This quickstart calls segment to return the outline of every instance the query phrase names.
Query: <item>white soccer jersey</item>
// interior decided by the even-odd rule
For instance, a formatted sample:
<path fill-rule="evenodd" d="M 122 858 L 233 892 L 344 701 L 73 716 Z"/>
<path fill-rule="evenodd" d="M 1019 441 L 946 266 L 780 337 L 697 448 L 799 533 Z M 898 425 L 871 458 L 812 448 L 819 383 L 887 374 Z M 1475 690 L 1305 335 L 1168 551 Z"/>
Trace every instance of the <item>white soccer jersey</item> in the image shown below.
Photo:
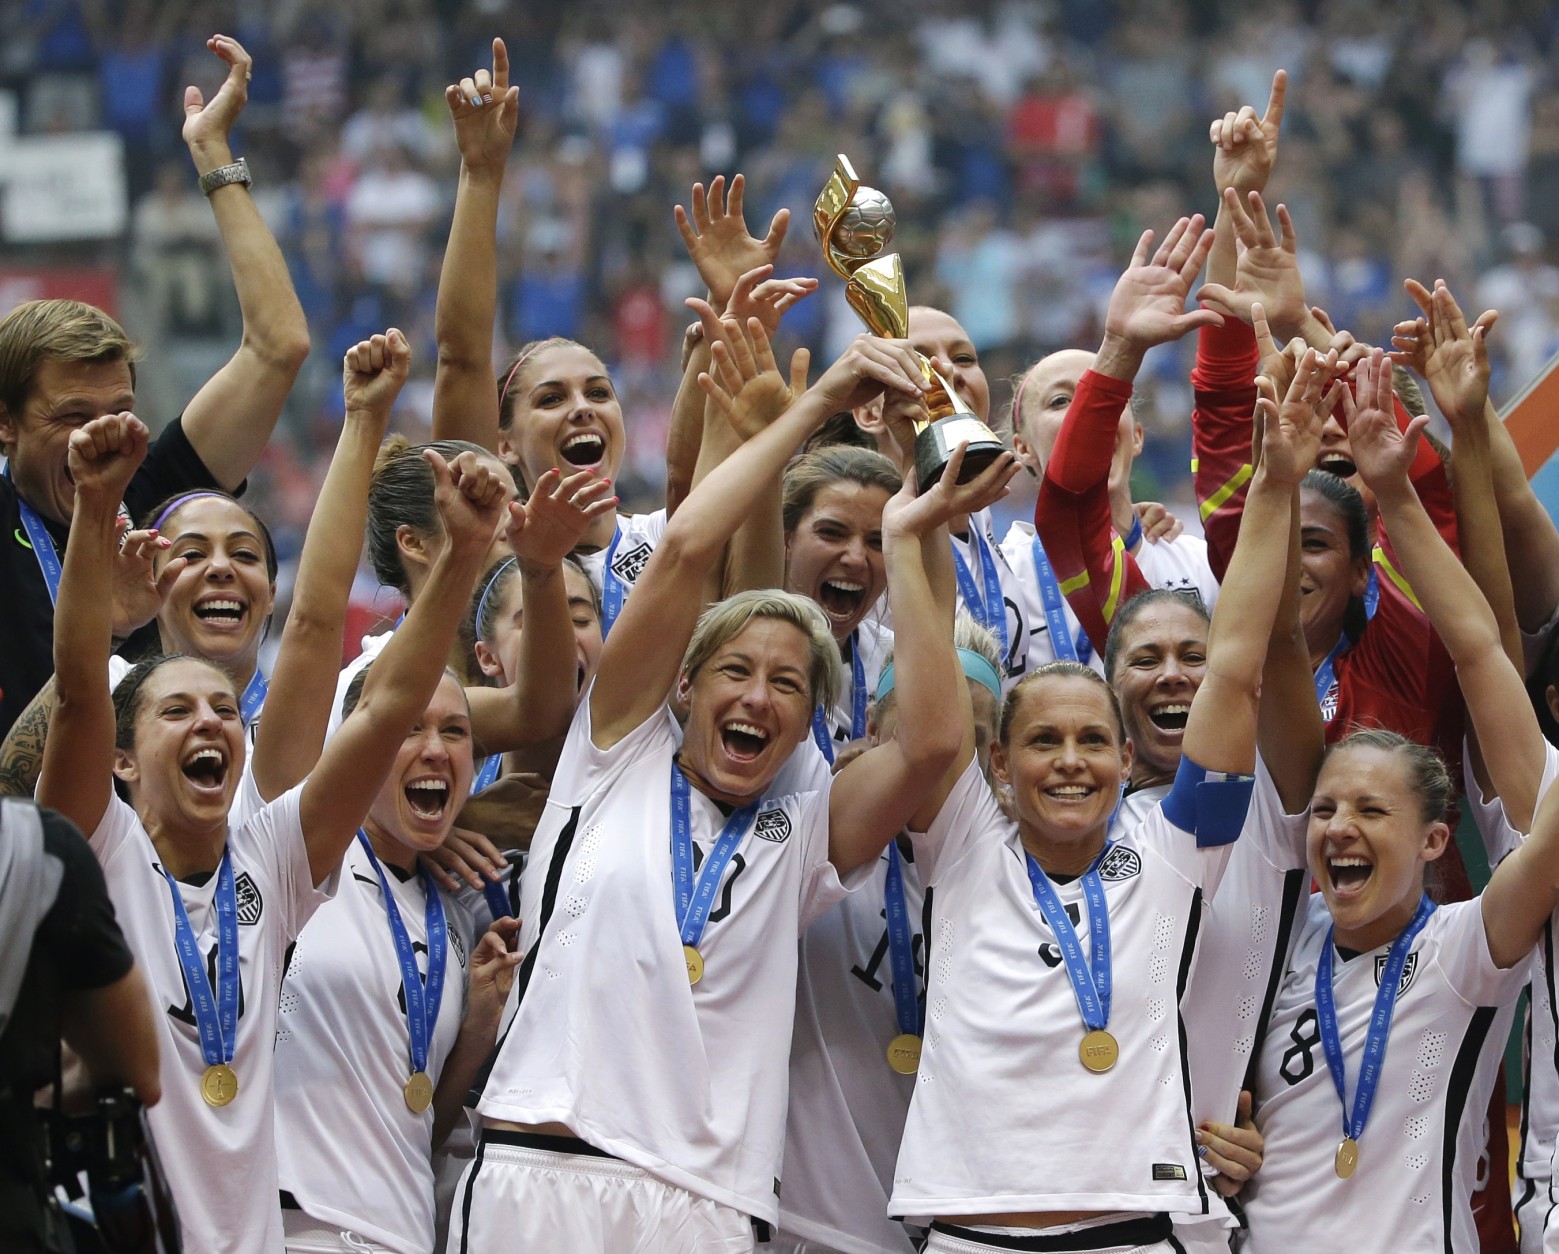
<path fill-rule="evenodd" d="M 1479 1240 L 1469 1204 L 1484 1143 L 1484 1117 L 1518 995 L 1531 970 L 1527 960 L 1504 972 L 1492 965 L 1479 899 L 1441 906 L 1429 918 L 1407 957 L 1373 1108 L 1361 1140 L 1356 1174 L 1345 1181 L 1335 1174 L 1334 1157 L 1343 1135 L 1343 1110 L 1322 1048 L 1315 1004 L 1316 963 L 1332 922 L 1323 897 L 1311 897 L 1268 1027 L 1258 1065 L 1256 1121 L 1265 1136 L 1265 1160 L 1243 1197 L 1249 1225 L 1248 1254 L 1311 1249 L 1477 1250 Z M 1380 977 L 1390 946 L 1334 961 L 1335 1000 L 1351 1108 Z"/>
<path fill-rule="evenodd" d="M 1025 672 L 1031 630 L 1025 608 L 1027 600 L 1008 552 L 997 539 L 990 510 L 985 509 L 969 516 L 968 528 L 982 537 L 992 557 L 1004 605 L 1006 635 L 1002 667 L 1004 692 Z M 954 535 L 952 539 L 954 550 L 965 564 L 981 597 L 986 594 L 984 575 L 979 555 L 970 541 Z M 968 603 L 960 580 L 958 591 L 959 605 L 978 621 L 984 621 L 979 607 Z M 997 636 L 998 647 L 1003 643 L 999 632 Z"/>
<path fill-rule="evenodd" d="M 802 935 L 790 1069 L 790 1096 L 780 1200 L 780 1227 L 787 1233 L 847 1254 L 910 1254 L 915 1248 L 902 1225 L 887 1218 L 887 1201 L 914 1080 L 889 1068 L 885 1051 L 899 1033 L 885 907 L 888 855 L 885 850 L 862 887 L 819 917 Z M 909 842 L 899 841 L 899 851 L 918 992 L 924 972 L 922 957 L 924 898 Z"/>
<path fill-rule="evenodd" d="M 387 919 L 378 875 L 358 840 L 348 847 L 336 897 L 314 915 L 292 948 L 281 990 L 277 1037 L 276 1130 L 280 1187 L 293 1195 L 303 1212 L 406 1254 L 434 1249 L 433 1111 L 411 1112 L 402 1092 L 410 1074 L 409 1041 L 399 962 Z M 429 1050 L 427 1072 L 435 1087 L 463 1023 L 473 934 L 468 916 L 447 893 L 443 895 L 449 938 L 441 1005 Z M 426 896 L 420 874 L 403 882 L 391 866 L 383 869 L 412 944 L 424 986 L 427 978 Z"/>
<path fill-rule="evenodd" d="M 1204 911 L 1198 961 L 1184 1003 L 1195 1121 L 1234 1124 L 1239 1097 L 1264 1023 L 1264 1011 L 1275 992 L 1294 935 L 1297 913 L 1310 885 L 1305 851 L 1309 808 L 1297 815 L 1286 814 L 1274 782 L 1258 758 L 1256 782 L 1242 835 L 1232 850 L 1217 895 Z M 1234 1225 L 1225 1201 L 1209 1189 L 1210 1213 L 1207 1219 L 1191 1218 L 1188 1223 Z"/>
<path fill-rule="evenodd" d="M 1183 534 L 1171 542 L 1143 541 L 1134 556 L 1144 577 L 1151 586 L 1196 594 L 1211 616 L 1219 590 L 1207 560 L 1205 540 Z M 1031 671 L 1056 660 L 1032 548 L 1035 537 L 1033 523 L 1013 522 L 1001 546 L 1014 575 L 1020 595 L 1016 597 L 1029 634 L 1024 671 Z M 1062 607 L 1071 641 L 1082 639 L 1082 627 L 1068 605 Z M 1091 646 L 1086 663 L 1103 675 L 1102 650 Z"/>
<path fill-rule="evenodd" d="M 623 586 L 624 598 L 629 595 L 664 533 L 668 521 L 665 508 L 648 514 L 618 515 L 618 539 L 612 557 L 612 571 Z M 605 568 L 609 546 L 593 552 L 576 552 L 574 556 L 584 568 L 598 595 L 604 596 Z"/>
<path fill-rule="evenodd" d="M 1546 1191 L 1559 1134 L 1559 1010 L 1556 1006 L 1555 945 L 1556 919 L 1547 922 L 1531 971 L 1530 1004 L 1526 1027 L 1526 1082 L 1523 1086 L 1519 1174 L 1523 1181 L 1533 1181 Z M 1490 867 L 1494 867 L 1526 838 L 1511 825 L 1499 796 L 1484 796 L 1475 779 L 1469 745 L 1464 745 L 1465 802 L 1483 839 Z M 1559 749 L 1545 742 L 1545 765 L 1537 796 L 1539 805 L 1559 774 Z"/>
<path fill-rule="evenodd" d="M 512 1013 L 479 1107 L 485 1117 L 530 1124 L 563 1122 L 580 1138 L 681 1188 L 770 1222 L 776 1221 L 797 963 L 796 939 L 807 922 L 847 891 L 828 860 L 828 767 L 809 739 L 800 745 L 762 801 L 750 831 L 732 859 L 699 946 L 706 968 L 697 986 L 688 983 L 672 884 L 670 770 L 680 737 L 671 712 L 662 708 L 609 750 L 591 743 L 588 693 L 572 724 L 522 881 L 522 962 L 510 1000 Z M 691 789 L 690 816 L 697 863 L 707 855 L 725 819 L 712 801 Z"/>
<path fill-rule="evenodd" d="M 1104 1075 L 1087 1072 L 1077 1054 L 1085 1029 L 1059 948 L 1035 900 L 1017 827 L 1003 815 L 975 760 L 970 763 L 927 834 L 913 834 L 921 879 L 934 896 L 932 934 L 926 938 L 927 1014 L 924 1050 L 895 1176 L 890 1213 L 911 1218 L 1028 1211 L 1206 1211 L 1207 1201 L 1192 1135 L 1190 1081 L 1180 1006 L 1193 965 L 1204 895 L 1214 890 L 1230 846 L 1199 849 L 1194 835 L 1177 829 L 1158 808 L 1134 831 L 1123 835 L 1101 866 L 1112 946 L 1113 1008 L 1108 1027 L 1119 1043 L 1120 1060 Z M 1054 885 L 1088 951 L 1087 909 L 1080 880 Z"/>
<path fill-rule="evenodd" d="M 183 1227 L 185 1249 L 203 1252 L 278 1251 L 282 1248 L 273 1117 L 273 1065 L 278 993 L 286 948 L 335 887 L 335 875 L 317 890 L 312 883 L 299 816 L 300 785 L 228 833 L 237 900 L 240 994 L 236 1048 L 231 1065 L 239 1080 L 239 1094 L 226 1106 L 210 1107 L 200 1094 L 206 1064 L 175 944 L 174 908 L 154 845 L 133 809 L 114 797 L 89 842 L 101 864 L 120 923 L 151 989 L 159 1025 L 161 1101 L 148 1111 L 149 1123 Z M 218 877 L 213 874 L 201 887 L 180 882 L 179 891 L 215 988 L 217 932 L 213 901 Z"/>

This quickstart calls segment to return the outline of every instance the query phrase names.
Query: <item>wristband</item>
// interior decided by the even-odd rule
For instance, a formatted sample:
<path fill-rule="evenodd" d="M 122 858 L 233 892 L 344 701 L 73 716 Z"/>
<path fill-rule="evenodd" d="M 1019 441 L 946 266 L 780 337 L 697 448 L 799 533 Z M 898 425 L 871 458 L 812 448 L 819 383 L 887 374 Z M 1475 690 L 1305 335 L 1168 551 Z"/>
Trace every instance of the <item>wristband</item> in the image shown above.
<path fill-rule="evenodd" d="M 200 176 L 199 187 L 203 195 L 210 197 L 214 191 L 221 187 L 233 184 L 252 185 L 252 179 L 245 158 L 240 158 L 232 163 L 218 167 Z"/>

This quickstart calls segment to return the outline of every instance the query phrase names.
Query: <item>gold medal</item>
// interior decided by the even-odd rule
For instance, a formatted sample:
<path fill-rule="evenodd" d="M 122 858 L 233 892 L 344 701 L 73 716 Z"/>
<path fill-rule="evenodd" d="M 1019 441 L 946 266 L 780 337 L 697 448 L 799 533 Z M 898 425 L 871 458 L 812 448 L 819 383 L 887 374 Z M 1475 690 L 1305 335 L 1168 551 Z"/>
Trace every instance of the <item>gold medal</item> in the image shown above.
<path fill-rule="evenodd" d="M 922 1038 L 914 1034 L 905 1033 L 897 1036 L 888 1044 L 886 1055 L 890 1068 L 895 1072 L 902 1075 L 914 1075 L 918 1070 L 922 1049 Z"/>
<path fill-rule="evenodd" d="M 1117 1062 L 1119 1055 L 1118 1041 L 1103 1028 L 1087 1032 L 1080 1044 L 1079 1055 L 1084 1067 L 1095 1073 L 1103 1073 L 1109 1071 Z"/>
<path fill-rule="evenodd" d="M 683 945 L 687 974 L 690 985 L 697 985 L 703 977 L 704 971 L 704 961 L 698 949 L 690 945 Z"/>
<path fill-rule="evenodd" d="M 1338 1177 L 1346 1180 L 1353 1176 L 1357 1168 L 1359 1157 L 1359 1145 L 1353 1137 L 1345 1137 L 1337 1149 L 1334 1162 L 1335 1172 Z"/>
<path fill-rule="evenodd" d="M 237 1094 L 239 1086 L 238 1078 L 230 1066 L 223 1064 L 216 1064 L 207 1067 L 201 1078 L 201 1094 L 207 1104 L 216 1107 L 223 1107 L 233 1101 Z"/>
<path fill-rule="evenodd" d="M 434 1090 L 432 1082 L 426 1072 L 420 1070 L 413 1073 L 405 1083 L 403 1092 L 406 1104 L 413 1113 L 421 1114 L 427 1110 L 432 1103 Z"/>

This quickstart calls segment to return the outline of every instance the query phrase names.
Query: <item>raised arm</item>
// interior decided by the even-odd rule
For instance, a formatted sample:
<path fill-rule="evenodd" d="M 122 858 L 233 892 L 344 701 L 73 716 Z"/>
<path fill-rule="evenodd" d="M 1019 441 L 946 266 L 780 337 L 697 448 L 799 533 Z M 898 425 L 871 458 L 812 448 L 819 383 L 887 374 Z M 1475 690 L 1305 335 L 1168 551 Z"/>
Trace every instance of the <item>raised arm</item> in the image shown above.
<path fill-rule="evenodd" d="M 575 646 L 563 561 L 580 542 L 595 519 L 613 512 L 618 502 L 609 481 L 586 469 L 565 479 L 555 467 L 543 473 L 525 503 L 510 502 L 507 538 L 520 574 L 524 623 L 515 682 L 507 688 L 468 687 L 474 737 L 485 754 L 500 753 L 554 740 L 566 734 L 577 705 Z"/>
<path fill-rule="evenodd" d="M 1521 678 L 1502 645 L 1497 618 L 1472 575 L 1447 546 L 1413 490 L 1407 474 L 1425 418 L 1416 419 L 1405 434 L 1398 430 L 1391 414 L 1390 363 L 1378 349 L 1361 368 L 1355 410 L 1350 426 L 1355 457 L 1389 527 L 1402 572 L 1411 582 L 1425 612 L 1451 656 L 1491 779 L 1515 828 L 1526 831 L 1531 819 L 1544 766 L 1543 740 Z"/>
<path fill-rule="evenodd" d="M 326 737 L 343 646 L 346 616 L 366 523 L 368 494 L 374 463 L 396 398 L 409 374 L 410 348 L 401 332 L 393 328 L 349 349 L 342 364 L 345 414 L 340 435 L 306 533 L 292 599 L 255 744 L 252 774 L 261 797 L 271 801 L 305 778 L 317 762 Z"/>
<path fill-rule="evenodd" d="M 893 837 L 907 826 L 926 831 L 974 753 L 973 717 L 968 692 L 953 644 L 951 604 L 936 596 L 924 562 L 924 551 L 948 552 L 947 521 L 983 509 L 1001 499 L 1019 467 L 1014 455 L 1005 452 L 968 484 L 956 484 L 963 454 L 960 448 L 935 486 L 918 497 L 913 473 L 883 509 L 883 547 L 889 598 L 895 629 L 893 669 L 899 717 L 896 735 L 863 753 L 843 768 L 830 794 L 830 859 L 842 875 L 875 859 Z"/>
<path fill-rule="evenodd" d="M 1310 349 L 1304 356 L 1281 404 L 1271 378 L 1262 377 L 1258 403 L 1261 455 L 1251 480 L 1239 537 L 1210 627 L 1206 673 L 1192 705 L 1183 741 L 1185 757 L 1207 770 L 1244 774 L 1253 772 L 1264 660 L 1283 591 L 1283 578 L 1288 562 L 1295 490 L 1314 460 L 1324 419 L 1345 386 L 1330 381 L 1335 358 L 1322 359 Z"/>
<path fill-rule="evenodd" d="M 70 434 L 68 468 L 75 485 L 75 501 L 55 611 L 54 635 L 55 705 L 37 791 L 38 803 L 63 813 L 89 838 L 99 825 L 111 799 L 115 742 L 115 718 L 108 678 L 111 637 L 110 589 L 117 550 L 118 511 L 125 487 L 145 457 L 148 445 L 148 428 L 130 413 L 95 418 Z M 164 586 L 170 585 L 185 562 L 173 558 L 163 573 Z"/>
<path fill-rule="evenodd" d="M 235 183 L 213 189 L 208 196 L 227 254 L 243 321 L 242 340 L 236 353 L 192 398 L 183 414 L 183 431 L 218 485 L 235 491 L 260 459 L 309 350 L 309 331 L 280 248 L 257 210 L 246 186 Z M 185 88 L 183 137 L 199 174 L 203 176 L 233 162 L 228 136 L 247 98 L 252 59 L 236 40 L 217 34 L 206 45 L 230 67 L 226 81 L 208 105 L 197 87 Z"/>
<path fill-rule="evenodd" d="M 1180 218 L 1151 259 L 1152 231 L 1145 232 L 1112 294 L 1106 317 L 1105 335 L 1091 370 L 1084 373 L 1045 466 L 1035 513 L 1035 527 L 1067 600 L 1100 653 L 1116 609 L 1149 586 L 1112 528 L 1108 484 L 1120 417 L 1129 399 L 1133 381 L 1149 348 L 1174 340 L 1199 327 L 1222 322 L 1222 315 L 1210 310 L 1185 311 L 1186 296 L 1212 245 L 1212 231 L 1204 231 L 1202 217 Z"/>
<path fill-rule="evenodd" d="M 723 321 L 723 339 L 712 346 L 713 372 L 700 377 L 706 391 L 735 407 L 783 411 L 728 458 L 693 491 L 671 521 L 607 641 L 590 697 L 592 734 L 597 747 L 608 748 L 638 726 L 666 701 L 703 603 L 702 591 L 708 574 L 753 501 L 780 474 L 787 458 L 828 416 L 888 387 L 918 395 L 926 390 L 915 358 L 904 343 L 861 335 L 817 383 L 792 403 L 792 394 L 803 387 L 808 359 L 803 349 L 792 360 L 789 388 L 777 367 L 761 324 L 752 318 L 744 329 L 731 320 Z"/>
<path fill-rule="evenodd" d="M 435 332 L 438 348 L 432 418 L 434 439 L 463 439 L 497 452 L 499 436 L 499 405 L 493 363 L 493 339 L 497 302 L 497 220 L 506 164 L 517 128 L 519 87 L 509 85 L 509 61 L 503 40 L 492 40 L 493 69 L 481 69 L 444 90 L 462 160 L 454 210 L 435 304 Z"/>
<path fill-rule="evenodd" d="M 1480 897 L 1480 904 L 1491 956 L 1498 968 L 1506 970 L 1527 958 L 1543 936 L 1544 930 L 1559 902 L 1559 788 L 1550 788 L 1538 809 L 1529 838 L 1501 861 Z"/>
<path fill-rule="evenodd" d="M 1515 611 L 1520 631 L 1531 636 L 1542 632 L 1559 612 L 1559 531 L 1531 487 L 1517 449 L 1493 404 L 1486 399 L 1479 420 L 1485 436 L 1506 559 L 1512 577 Z M 1423 312 L 1420 317 L 1396 325 L 1391 359 L 1427 377 L 1437 346 L 1433 326 L 1436 296 L 1444 282 L 1437 282 L 1433 291 L 1411 278 L 1403 284 Z M 1498 312 L 1490 310 L 1481 314 L 1473 325 L 1487 333 L 1497 322 Z M 1459 464 L 1460 450 L 1453 448 L 1453 457 Z M 1462 440 L 1462 429 L 1457 427 L 1457 444 Z"/>
<path fill-rule="evenodd" d="M 506 491 L 498 470 L 468 451 L 447 465 L 433 450 L 423 452 L 435 475 L 435 501 L 444 531 L 446 545 L 433 564 L 426 586 L 398 630 L 371 667 L 358 706 L 329 741 L 303 789 L 299 810 L 314 883 L 323 882 L 337 867 L 390 770 L 397 748 L 426 708 L 444 672 L 444 662 L 503 514 Z"/>

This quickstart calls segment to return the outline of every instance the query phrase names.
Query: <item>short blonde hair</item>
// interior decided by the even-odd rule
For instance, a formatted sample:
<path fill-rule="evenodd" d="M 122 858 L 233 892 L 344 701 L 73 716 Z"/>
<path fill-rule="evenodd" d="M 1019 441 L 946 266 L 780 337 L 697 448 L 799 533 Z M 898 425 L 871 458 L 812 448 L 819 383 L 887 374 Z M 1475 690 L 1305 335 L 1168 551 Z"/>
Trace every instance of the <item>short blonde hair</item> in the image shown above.
<path fill-rule="evenodd" d="M 681 672 L 690 682 L 717 651 L 747 627 L 754 619 L 775 619 L 792 624 L 807 638 L 810 656 L 808 672 L 811 703 L 831 708 L 841 688 L 841 663 L 839 650 L 822 610 L 807 597 L 777 589 L 762 589 L 740 592 L 707 608 L 697 621 L 682 662 Z"/>
<path fill-rule="evenodd" d="M 0 403 L 15 418 L 21 413 L 43 361 L 97 363 L 123 360 L 129 366 L 133 384 L 138 350 L 115 320 L 97 307 L 75 300 L 55 299 L 24 302 L 0 321 Z"/>

